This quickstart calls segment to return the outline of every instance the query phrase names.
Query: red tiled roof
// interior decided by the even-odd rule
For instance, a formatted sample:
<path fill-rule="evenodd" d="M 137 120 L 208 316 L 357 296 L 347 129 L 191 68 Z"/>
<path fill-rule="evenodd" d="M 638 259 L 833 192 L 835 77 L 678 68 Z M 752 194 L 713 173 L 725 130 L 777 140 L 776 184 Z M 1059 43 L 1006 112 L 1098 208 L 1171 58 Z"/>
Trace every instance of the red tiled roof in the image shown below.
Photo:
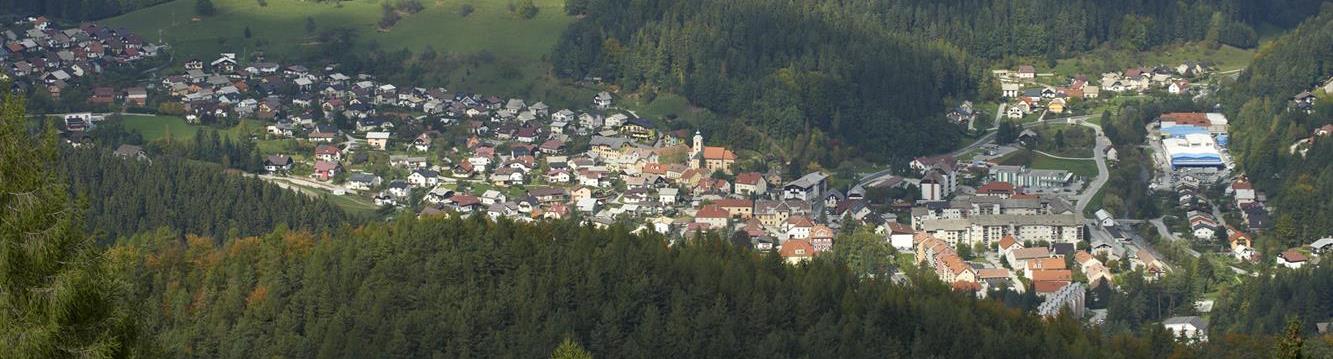
<path fill-rule="evenodd" d="M 1034 281 L 1032 285 L 1036 293 L 1047 293 L 1045 294 L 1053 293 L 1070 284 L 1070 281 Z"/>
<path fill-rule="evenodd" d="M 1033 270 L 1049 270 L 1066 269 L 1065 263 L 1063 257 L 1049 257 L 1045 258 L 1029 259 L 1026 264 L 1026 268 Z"/>
<path fill-rule="evenodd" d="M 760 180 L 762 180 L 763 176 L 756 172 L 747 172 L 736 175 L 735 183 L 739 184 L 752 185 L 757 185 Z"/>
<path fill-rule="evenodd" d="M 698 210 L 695 216 L 697 218 L 728 218 L 730 213 L 716 205 L 709 205 L 702 208 Z"/>
<path fill-rule="evenodd" d="M 1304 262 L 1308 260 L 1306 256 L 1299 252 L 1293 249 L 1289 249 L 1281 253 L 1281 257 L 1288 262 Z"/>
<path fill-rule="evenodd" d="M 480 200 L 476 197 L 469 195 L 456 195 L 449 198 L 459 207 L 465 206 L 476 205 L 480 204 Z"/>
<path fill-rule="evenodd" d="M 719 147 L 705 146 L 703 149 L 703 158 L 707 160 L 735 160 L 737 157 L 734 152 L 724 147 Z"/>
<path fill-rule="evenodd" d="M 318 145 L 315 150 L 315 154 L 318 155 L 326 154 L 331 155 L 340 153 L 340 150 L 336 146 L 326 145 Z"/>
<path fill-rule="evenodd" d="M 911 227 L 904 224 L 899 223 L 895 222 L 888 222 L 889 231 L 893 234 L 910 234 L 914 232 Z"/>
<path fill-rule="evenodd" d="M 981 269 L 977 269 L 977 278 L 980 279 L 1007 278 L 1008 278 L 1010 274 L 1008 270 L 1001 268 L 983 268 Z"/>
<path fill-rule="evenodd" d="M 716 200 L 713 203 L 718 206 L 724 208 L 749 208 L 753 207 L 753 201 L 746 199 L 725 198 Z"/>
<path fill-rule="evenodd" d="M 1014 186 L 1012 184 L 1005 182 L 991 182 L 984 185 L 977 189 L 977 194 L 1005 193 L 1013 194 L 1014 190 Z"/>
<path fill-rule="evenodd" d="M 809 241 L 796 239 L 797 240 L 789 240 L 783 243 L 780 248 L 779 253 L 783 258 L 798 257 L 810 257 L 817 253 L 814 247 Z"/>
<path fill-rule="evenodd" d="M 815 225 L 811 230 L 810 238 L 833 238 L 833 233 L 832 229 L 826 226 L 822 225 Z"/>
<path fill-rule="evenodd" d="M 1030 278 L 1033 282 L 1052 281 L 1070 281 L 1072 278 L 1072 271 L 1065 269 L 1053 269 L 1051 270 L 1036 270 L 1032 271 L 1032 278 Z"/>
<path fill-rule="evenodd" d="M 1204 113 L 1167 113 L 1162 115 L 1158 118 L 1162 121 L 1170 121 L 1182 125 L 1198 125 L 1207 126 L 1211 124 Z"/>

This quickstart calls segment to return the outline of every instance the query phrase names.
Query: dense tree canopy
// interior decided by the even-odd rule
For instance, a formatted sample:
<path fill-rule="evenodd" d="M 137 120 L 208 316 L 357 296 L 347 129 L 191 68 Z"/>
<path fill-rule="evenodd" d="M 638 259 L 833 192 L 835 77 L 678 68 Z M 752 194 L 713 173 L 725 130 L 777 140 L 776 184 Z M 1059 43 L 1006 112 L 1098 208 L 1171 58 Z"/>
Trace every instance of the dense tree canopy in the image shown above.
<path fill-rule="evenodd" d="M 66 150 L 61 156 L 60 169 L 66 173 L 71 193 L 88 197 L 89 206 L 85 223 L 89 230 L 102 234 L 108 239 L 154 229 L 164 226 L 185 233 L 211 236 L 221 239 L 265 233 L 280 225 L 323 232 L 355 220 L 330 202 L 313 198 L 255 179 L 227 173 L 219 166 L 167 155 L 154 157 L 149 162 L 113 157 L 105 148 Z"/>
<path fill-rule="evenodd" d="M 1225 0 L 1182 2 L 1122 0 L 1116 1 L 1011 0 L 995 1 L 854 0 L 850 1 L 763 0 L 711 1 L 701 0 L 649 1 L 569 0 L 565 11 L 586 16 L 572 25 L 563 36 L 552 59 L 558 74 L 574 78 L 601 77 L 632 91 L 665 90 L 684 94 L 690 101 L 738 119 L 787 151 L 792 159 L 828 160 L 805 152 L 832 152 L 834 160 L 845 157 L 899 157 L 942 151 L 956 145 L 959 131 L 948 126 L 942 115 L 954 99 L 995 92 L 990 81 L 980 60 L 1024 56 L 1052 60 L 1102 46 L 1139 50 L 1165 44 L 1201 40 L 1247 47 L 1255 46 L 1254 24 L 1292 25 L 1314 9 L 1318 0 L 1265 1 Z M 730 126 L 723 134 L 739 145 L 758 145 L 742 127 Z"/>
<path fill-rule="evenodd" d="M 38 1 L 28 0 L 20 0 L 16 1 L 0 1 L 0 14 L 14 14 L 36 16 L 41 15 L 69 21 L 82 21 L 95 20 L 110 17 L 138 9 L 166 2 L 170 0 L 42 0 Z"/>
<path fill-rule="evenodd" d="M 146 316 L 164 351 L 171 357 L 464 357 L 545 357 L 570 336 L 597 357 L 997 357 L 1153 357 L 1179 349 L 1159 331 L 1153 340 L 1104 336 L 1072 319 L 1042 320 L 991 301 L 979 301 L 953 292 L 929 274 L 912 278 L 914 288 L 891 285 L 887 279 L 860 278 L 838 262 L 827 258 L 791 268 L 774 253 L 758 255 L 714 237 L 668 247 L 662 237 L 630 235 L 626 229 L 596 230 L 567 221 L 531 225 L 461 218 L 436 218 L 369 225 L 323 238 L 286 230 L 218 245 L 197 236 L 183 243 L 168 233 L 149 233 L 133 238 L 113 250 L 126 267 L 152 313 Z"/>
<path fill-rule="evenodd" d="M 1266 192 L 1276 212 L 1276 235 L 1284 246 L 1293 246 L 1333 233 L 1333 173 L 1327 164 L 1333 163 L 1333 142 L 1326 137 L 1314 142 L 1304 156 L 1288 150 L 1296 141 L 1310 137 L 1314 129 L 1333 122 L 1333 102 L 1326 97 L 1320 100 L 1312 115 L 1293 108 L 1291 99 L 1300 92 L 1309 90 L 1333 77 L 1333 5 L 1328 5 L 1319 16 L 1312 18 L 1292 32 L 1277 39 L 1258 54 L 1254 61 L 1222 95 L 1224 108 L 1231 119 L 1231 150 L 1239 165 L 1260 189 Z"/>
<path fill-rule="evenodd" d="M 26 131 L 23 101 L 5 91 L 0 109 L 0 358 L 122 358 L 132 356 L 141 349 L 136 323 L 137 315 L 126 296 L 128 287 L 107 266 L 100 248 L 80 229 L 79 222 L 82 206 L 65 195 L 66 184 L 52 167 L 57 157 L 57 142 L 54 129 L 48 129 L 40 139 L 35 139 Z"/>
<path fill-rule="evenodd" d="M 1289 318 L 1297 318 L 1306 333 L 1316 333 L 1316 323 L 1333 318 L 1333 264 L 1324 263 L 1316 267 L 1297 270 L 1281 270 L 1275 275 L 1264 275 L 1247 279 L 1242 285 L 1227 289 L 1219 299 L 1213 314 L 1213 330 L 1217 333 L 1246 333 L 1276 335 L 1281 334 Z"/>

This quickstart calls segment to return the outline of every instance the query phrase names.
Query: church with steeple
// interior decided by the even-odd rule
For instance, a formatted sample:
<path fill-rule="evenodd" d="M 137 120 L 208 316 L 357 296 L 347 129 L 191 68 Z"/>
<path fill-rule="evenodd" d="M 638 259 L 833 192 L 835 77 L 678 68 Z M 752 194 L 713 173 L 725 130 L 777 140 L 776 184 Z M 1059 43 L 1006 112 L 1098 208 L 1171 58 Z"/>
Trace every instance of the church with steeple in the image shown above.
<path fill-rule="evenodd" d="M 698 169 L 706 169 L 709 173 L 720 171 L 728 174 L 732 173 L 731 167 L 735 162 L 737 158 L 736 154 L 730 150 L 724 147 L 704 146 L 703 134 L 697 130 L 693 137 L 689 160 L 689 164 L 691 168 Z"/>

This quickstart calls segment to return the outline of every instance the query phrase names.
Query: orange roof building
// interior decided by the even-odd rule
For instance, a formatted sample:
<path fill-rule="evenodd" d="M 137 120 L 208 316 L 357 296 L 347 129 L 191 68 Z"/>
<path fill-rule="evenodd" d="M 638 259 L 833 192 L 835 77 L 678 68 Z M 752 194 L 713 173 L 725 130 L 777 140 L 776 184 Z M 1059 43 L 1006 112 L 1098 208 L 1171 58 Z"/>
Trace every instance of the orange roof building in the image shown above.
<path fill-rule="evenodd" d="M 785 259 L 788 264 L 797 264 L 808 260 L 814 257 L 817 253 L 814 247 L 809 241 L 797 239 L 784 241 L 779 250 L 779 255 Z"/>

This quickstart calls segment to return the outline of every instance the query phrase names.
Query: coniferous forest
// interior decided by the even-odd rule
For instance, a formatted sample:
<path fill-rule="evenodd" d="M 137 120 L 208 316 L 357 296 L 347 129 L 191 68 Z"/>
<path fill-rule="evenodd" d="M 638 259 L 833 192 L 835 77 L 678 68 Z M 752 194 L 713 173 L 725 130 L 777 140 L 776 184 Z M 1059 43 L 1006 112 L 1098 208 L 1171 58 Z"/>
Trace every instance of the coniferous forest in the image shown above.
<path fill-rule="evenodd" d="M 1333 75 L 1333 5 L 1327 5 L 1321 13 L 1261 50 L 1249 68 L 1240 74 L 1238 80 L 1219 94 L 1231 120 L 1232 139 L 1230 146 L 1238 164 L 1260 189 L 1265 191 L 1275 206 L 1282 209 L 1275 219 L 1275 234 L 1284 249 L 1333 232 L 1333 174 L 1328 164 L 1333 162 L 1333 141 L 1315 141 L 1304 156 L 1288 150 L 1293 143 L 1310 137 L 1315 129 L 1333 122 L 1333 107 L 1326 100 L 1311 113 L 1294 109 L 1291 100 L 1295 95 L 1321 85 Z"/>
<path fill-rule="evenodd" d="M 942 152 L 954 146 L 960 135 L 956 127 L 946 125 L 943 113 L 959 99 L 999 92 L 984 70 L 988 61 L 1016 56 L 1044 58 L 1052 61 L 1098 47 L 1143 50 L 1161 45 L 1202 40 L 1248 48 L 1257 45 L 1256 26 L 1291 27 L 1318 10 L 1319 0 L 1104 1 L 1060 1 L 1036 0 L 970 1 L 875 0 L 835 1 L 766 0 L 708 1 L 699 0 L 663 1 L 569 0 L 565 11 L 584 17 L 563 34 L 552 59 L 557 74 L 576 79 L 597 77 L 636 92 L 670 91 L 682 94 L 694 103 L 742 120 L 721 126 L 727 136 L 743 136 L 733 143 L 746 143 L 758 139 L 777 144 L 798 162 L 865 156 L 880 159 L 900 160 L 917 154 Z"/>
<path fill-rule="evenodd" d="M 88 205 L 87 217 L 84 221 L 88 231 L 108 240 L 162 227 L 181 232 L 221 238 L 233 238 L 266 233 L 281 225 L 295 229 L 326 231 L 348 224 L 355 224 L 356 220 L 328 201 L 313 198 L 254 179 L 224 172 L 221 166 L 168 155 L 156 156 L 146 160 L 123 159 L 113 156 L 103 148 L 64 150 L 60 159 L 60 168 L 70 182 L 69 191 L 75 196 L 86 198 Z"/>
<path fill-rule="evenodd" d="M 913 288 L 891 284 L 888 279 L 860 279 L 841 264 L 827 259 L 796 267 L 786 266 L 777 254 L 759 255 L 713 237 L 667 248 L 662 237 L 631 235 L 626 229 L 596 230 L 569 222 L 526 224 L 451 217 L 376 224 L 323 237 L 289 230 L 232 241 L 218 247 L 210 240 L 195 237 L 183 243 L 173 236 L 150 233 L 137 236 L 113 250 L 113 258 L 125 261 L 139 297 L 148 302 L 145 325 L 158 336 L 167 357 L 546 357 L 563 338 L 573 338 L 598 358 L 888 357 L 1047 357 L 1051 358 L 1152 357 L 1183 349 L 1160 331 L 1140 337 L 1104 336 L 1071 318 L 1045 321 L 991 301 L 978 301 L 954 292 L 930 275 L 912 276 Z"/>

